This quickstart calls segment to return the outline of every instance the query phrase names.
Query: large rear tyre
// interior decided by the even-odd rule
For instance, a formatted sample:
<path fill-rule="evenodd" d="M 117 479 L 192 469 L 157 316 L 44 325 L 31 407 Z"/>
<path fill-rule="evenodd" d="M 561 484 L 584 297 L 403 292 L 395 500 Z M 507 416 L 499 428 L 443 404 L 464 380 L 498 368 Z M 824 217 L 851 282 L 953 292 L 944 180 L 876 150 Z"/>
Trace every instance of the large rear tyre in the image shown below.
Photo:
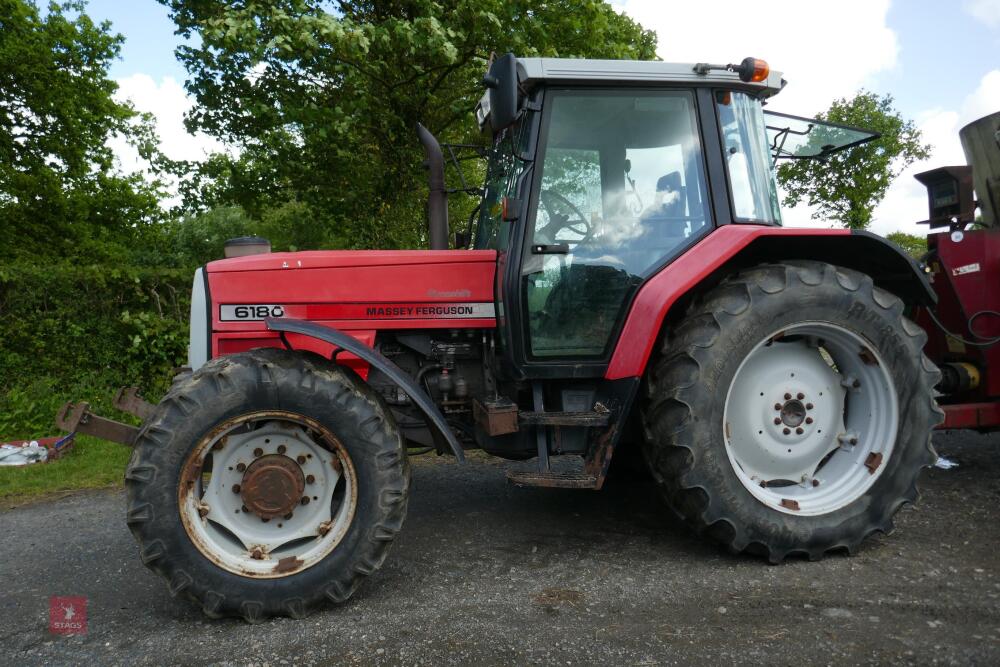
<path fill-rule="evenodd" d="M 210 617 L 239 616 L 252 623 L 277 615 L 301 618 L 325 602 L 347 601 L 364 578 L 379 568 L 405 517 L 410 473 L 402 439 L 391 414 L 376 394 L 350 372 L 315 355 L 270 348 L 215 359 L 173 387 L 141 429 L 126 475 L 129 527 L 139 543 L 143 563 L 168 580 L 170 592 L 196 601 Z"/>
<path fill-rule="evenodd" d="M 776 563 L 793 553 L 816 559 L 833 550 L 854 553 L 869 534 L 891 532 L 896 511 L 917 499 L 916 481 L 921 468 L 935 462 L 930 433 L 944 416 L 932 398 L 940 373 L 922 353 L 926 333 L 903 316 L 903 303 L 858 272 L 815 261 L 759 266 L 725 280 L 691 308 L 683 322 L 667 339 L 647 375 L 644 414 L 646 459 L 669 504 L 698 532 L 707 534 L 734 552 L 749 551 Z"/>

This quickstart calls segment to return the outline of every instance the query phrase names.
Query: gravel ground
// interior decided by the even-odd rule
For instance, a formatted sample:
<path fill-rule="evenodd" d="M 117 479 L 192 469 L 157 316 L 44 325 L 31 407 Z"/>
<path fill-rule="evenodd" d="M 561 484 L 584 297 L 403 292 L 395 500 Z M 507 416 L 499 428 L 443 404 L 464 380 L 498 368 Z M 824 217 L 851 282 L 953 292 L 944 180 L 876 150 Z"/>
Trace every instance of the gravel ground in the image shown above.
<path fill-rule="evenodd" d="M 0 510 L 0 617 L 0 664 L 186 664 L 473 663 L 504 664 L 532 662 L 570 664 L 837 663 L 1000 664 L 1000 437 L 963 433 L 939 434 L 938 451 L 959 463 L 956 469 L 924 472 L 922 504 L 900 513 L 894 535 L 872 539 L 857 557 L 834 556 L 816 564 L 797 560 L 773 567 L 753 558 L 730 556 L 692 536 L 665 511 L 649 486 L 617 484 L 602 492 L 520 489 L 506 485 L 503 463 L 477 458 L 465 467 L 434 459 L 416 461 L 408 523 L 386 562 L 347 605 L 329 608 L 303 621 L 280 619 L 251 627 L 238 620 L 209 621 L 187 603 L 171 598 L 163 581 L 144 568 L 124 522 L 124 500 L 121 492 L 82 492 L 59 500 Z M 89 598 L 89 633 L 63 638 L 48 633 L 48 608 L 51 595 L 80 595 Z"/>

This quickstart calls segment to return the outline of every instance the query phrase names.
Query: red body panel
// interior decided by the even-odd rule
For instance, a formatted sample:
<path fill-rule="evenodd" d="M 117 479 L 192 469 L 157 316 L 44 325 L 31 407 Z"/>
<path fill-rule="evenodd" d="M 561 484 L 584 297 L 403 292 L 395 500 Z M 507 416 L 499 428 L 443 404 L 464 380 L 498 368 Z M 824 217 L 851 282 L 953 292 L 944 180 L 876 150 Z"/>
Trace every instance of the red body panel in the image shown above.
<path fill-rule="evenodd" d="M 930 276 L 933 287 L 939 298 L 936 310 L 938 317 L 948 330 L 966 339 L 973 339 L 972 333 L 981 339 L 1000 337 L 1000 316 L 984 315 L 976 318 L 971 333 L 968 327 L 969 318 L 982 311 L 1000 311 L 1000 230 L 961 231 L 961 236 L 953 237 L 951 232 L 928 234 L 928 248 L 933 253 L 928 263 L 932 272 Z M 1000 344 L 989 346 L 969 346 L 944 335 L 924 310 L 917 312 L 917 322 L 929 333 L 925 352 L 935 363 L 964 362 L 978 368 L 981 377 L 979 387 L 945 398 L 953 404 L 942 405 L 947 418 L 939 428 L 975 428 L 995 430 L 1000 426 Z"/>
<path fill-rule="evenodd" d="M 945 414 L 945 421 L 936 428 L 945 429 L 964 429 L 969 428 L 987 430 L 995 430 L 1000 423 L 1000 400 L 982 403 L 965 403 L 941 406 Z"/>
<path fill-rule="evenodd" d="M 755 239 L 764 236 L 841 236 L 850 234 L 849 230 L 785 228 L 754 225 L 733 224 L 719 227 L 644 284 L 637 293 L 605 375 L 610 380 L 642 376 L 659 333 L 664 317 L 675 301 L 686 293 Z"/>
<path fill-rule="evenodd" d="M 1000 231 L 979 230 L 962 232 L 961 241 L 955 242 L 949 232 L 928 235 L 928 248 L 936 253 L 929 262 L 933 287 L 939 298 L 936 311 L 940 320 L 952 332 L 967 339 L 971 338 L 967 325 L 969 318 L 977 312 L 989 310 L 1000 311 Z M 980 369 L 982 380 L 979 390 L 971 392 L 967 399 L 971 401 L 1000 397 L 1000 345 L 985 347 L 968 346 L 947 337 L 921 311 L 917 320 L 928 332 L 927 355 L 936 362 L 954 361 L 971 363 Z M 986 315 L 975 319 L 973 333 L 980 338 L 1000 337 L 1000 317 Z"/>
<path fill-rule="evenodd" d="M 233 314 L 246 313 L 248 306 L 271 307 L 269 314 L 315 321 L 348 333 L 371 346 L 378 330 L 438 328 L 494 328 L 494 279 L 496 255 L 494 251 L 461 250 L 447 251 L 321 251 L 263 254 L 217 261 L 206 266 L 211 304 L 212 356 L 225 355 L 257 347 L 281 345 L 277 335 L 265 329 L 262 316 L 238 318 Z M 290 334 L 289 341 L 296 349 L 307 349 L 328 357 L 332 351 L 330 344 Z M 337 359 L 364 374 L 367 370 L 363 363 L 345 354 Z"/>

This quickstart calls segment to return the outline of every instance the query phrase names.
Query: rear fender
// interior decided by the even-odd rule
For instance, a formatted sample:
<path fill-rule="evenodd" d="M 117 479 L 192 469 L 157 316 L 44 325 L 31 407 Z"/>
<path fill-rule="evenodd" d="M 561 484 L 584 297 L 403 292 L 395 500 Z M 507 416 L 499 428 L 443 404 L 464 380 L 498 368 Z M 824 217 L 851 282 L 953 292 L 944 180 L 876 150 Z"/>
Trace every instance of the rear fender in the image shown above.
<path fill-rule="evenodd" d="M 872 277 L 876 284 L 900 297 L 909 305 L 933 305 L 936 301 L 936 295 L 916 262 L 894 244 L 872 233 L 839 229 L 801 229 L 739 224 L 730 224 L 718 228 L 644 283 L 634 299 L 605 375 L 606 380 L 642 376 L 665 321 L 669 321 L 683 311 L 690 298 L 719 282 L 727 275 L 747 267 L 762 263 L 797 259 L 823 261 L 864 272 Z"/>
<path fill-rule="evenodd" d="M 326 326 L 301 320 L 268 318 L 264 321 L 268 329 L 282 333 L 293 333 L 321 340 L 358 357 L 379 370 L 405 392 L 414 403 L 424 414 L 430 425 L 437 429 L 459 461 L 464 463 L 464 453 L 460 444 L 440 411 L 430 398 L 412 378 L 387 358 L 374 349 L 347 334 Z"/>

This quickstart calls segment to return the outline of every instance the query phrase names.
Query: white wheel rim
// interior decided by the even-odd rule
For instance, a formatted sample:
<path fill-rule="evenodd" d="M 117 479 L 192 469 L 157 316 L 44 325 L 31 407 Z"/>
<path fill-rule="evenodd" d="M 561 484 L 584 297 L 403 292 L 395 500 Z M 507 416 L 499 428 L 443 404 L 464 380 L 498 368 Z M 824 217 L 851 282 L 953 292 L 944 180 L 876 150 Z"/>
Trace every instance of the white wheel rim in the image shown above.
<path fill-rule="evenodd" d="M 300 572 L 323 560 L 341 541 L 354 516 L 357 502 L 357 478 L 349 455 L 332 433 L 314 420 L 287 411 L 258 412 L 228 420 L 202 439 L 184 464 L 179 491 L 179 506 L 183 525 L 197 548 L 211 561 L 230 572 L 253 578 L 278 578 Z M 243 488 L 248 484 L 261 492 L 252 495 Z M 271 517 L 269 510 L 279 509 L 283 514 Z M 282 504 L 271 501 L 280 496 Z"/>
<path fill-rule="evenodd" d="M 776 330 L 753 348 L 739 367 L 727 393 L 722 426 L 729 460 L 742 484 L 761 502 L 771 508 L 792 515 L 822 515 L 844 508 L 862 497 L 882 474 L 891 458 L 897 433 L 899 413 L 896 390 L 882 358 L 871 344 L 858 334 L 834 323 L 810 321 Z"/>

